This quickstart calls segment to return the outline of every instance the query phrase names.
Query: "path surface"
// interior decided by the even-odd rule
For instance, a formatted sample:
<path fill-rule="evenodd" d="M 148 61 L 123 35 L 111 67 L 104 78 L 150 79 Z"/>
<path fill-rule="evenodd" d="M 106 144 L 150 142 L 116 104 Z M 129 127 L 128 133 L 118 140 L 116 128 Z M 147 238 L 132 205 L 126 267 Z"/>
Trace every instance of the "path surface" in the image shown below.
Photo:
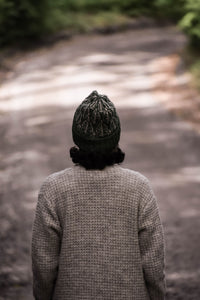
<path fill-rule="evenodd" d="M 175 117 L 160 101 L 156 88 L 163 74 L 161 62 L 179 53 L 185 41 L 183 36 L 170 27 L 141 29 L 105 36 L 96 35 L 77 37 L 69 41 L 60 42 L 53 46 L 33 51 L 18 58 L 0 88 L 0 138 L 1 142 L 0 161 L 0 233 L 1 237 L 0 274 L 0 300 L 32 300 L 31 289 L 31 270 L 30 253 L 31 231 L 38 190 L 46 175 L 72 165 L 67 152 L 72 144 L 71 133 L 71 124 L 75 107 L 94 89 L 109 96 L 118 109 L 122 125 L 121 147 L 127 153 L 124 166 L 141 172 L 150 179 L 159 202 L 166 238 L 166 271 L 168 290 L 166 299 L 195 300 L 200 299 L 200 241 L 199 237 L 200 225 L 200 188 L 200 136 L 190 125 Z"/>

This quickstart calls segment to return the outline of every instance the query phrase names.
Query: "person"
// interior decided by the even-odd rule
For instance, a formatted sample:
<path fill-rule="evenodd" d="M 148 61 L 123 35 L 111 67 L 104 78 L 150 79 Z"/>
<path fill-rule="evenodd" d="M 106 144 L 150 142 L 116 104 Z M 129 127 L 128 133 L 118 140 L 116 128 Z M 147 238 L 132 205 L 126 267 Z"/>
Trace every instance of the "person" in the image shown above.
<path fill-rule="evenodd" d="M 165 296 L 164 247 L 164 239 L 157 201 L 148 179 L 143 175 L 133 170 L 123 168 L 119 165 L 124 159 L 124 153 L 119 147 L 121 129 L 120 120 L 115 107 L 108 97 L 93 91 L 76 109 L 73 120 L 72 129 L 73 140 L 75 144 L 70 150 L 73 166 L 48 176 L 42 185 L 38 198 L 32 236 L 33 293 L 36 300 L 94 300 L 99 299 L 130 300 L 163 300 Z"/>

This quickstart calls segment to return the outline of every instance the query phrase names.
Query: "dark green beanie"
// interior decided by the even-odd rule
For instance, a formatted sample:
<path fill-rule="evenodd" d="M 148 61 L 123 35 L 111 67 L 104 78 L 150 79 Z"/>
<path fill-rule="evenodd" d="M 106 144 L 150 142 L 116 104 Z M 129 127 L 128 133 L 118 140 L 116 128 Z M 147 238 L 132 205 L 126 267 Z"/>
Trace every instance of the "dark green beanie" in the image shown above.
<path fill-rule="evenodd" d="M 107 96 L 98 94 L 97 91 L 93 91 L 79 106 L 76 110 L 74 115 L 72 128 L 72 132 L 74 143 L 82 150 L 90 152 L 96 152 L 105 153 L 113 150 L 118 144 L 120 137 L 120 121 L 113 103 L 109 100 Z"/>

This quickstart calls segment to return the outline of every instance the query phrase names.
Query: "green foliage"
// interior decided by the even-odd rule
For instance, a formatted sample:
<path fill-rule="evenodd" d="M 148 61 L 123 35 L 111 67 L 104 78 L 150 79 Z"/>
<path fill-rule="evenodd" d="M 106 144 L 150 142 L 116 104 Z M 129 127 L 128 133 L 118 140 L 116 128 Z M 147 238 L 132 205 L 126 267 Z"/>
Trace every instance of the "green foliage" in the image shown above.
<path fill-rule="evenodd" d="M 109 26 L 114 24 L 126 22 L 129 17 L 135 17 L 145 15 L 162 18 L 169 19 L 179 23 L 181 27 L 189 36 L 193 45 L 200 46 L 200 0 L 136 0 L 57 0 L 0 0 L 0 45 L 9 44 L 17 42 L 33 40 L 41 37 L 46 34 L 50 34 L 63 29 L 74 29 L 80 31 L 87 31 L 94 27 L 103 26 Z"/>
<path fill-rule="evenodd" d="M 192 45 L 196 47 L 200 47 L 200 0 L 187 0 L 186 4 L 185 5 L 185 10 L 186 12 L 184 16 L 180 21 L 179 24 L 180 26 L 185 32 L 189 37 Z"/>
<path fill-rule="evenodd" d="M 125 0 L 120 2 L 120 9 L 125 13 L 130 16 L 134 16 L 147 15 L 152 15 L 154 7 L 153 2 L 154 1 L 143 0 L 137 1 L 139 0 Z"/>
<path fill-rule="evenodd" d="M 56 1 L 59 7 L 65 10 L 76 12 L 98 13 L 102 11 L 114 11 L 129 12 L 140 11 L 140 12 L 149 10 L 150 7 L 152 7 L 152 2 L 148 0 L 97 0 L 99 1 L 93 0 L 58 0 Z"/>
<path fill-rule="evenodd" d="M 11 43 L 11 42 L 23 39 L 31 39 L 37 37 L 35 36 L 40 36 L 45 32 L 46 28 L 46 21 L 50 7 L 50 3 L 49 0 L 38 1 L 32 0 L 0 0 L 0 35 L 1 37 L 0 44 Z"/>
<path fill-rule="evenodd" d="M 174 21 L 178 21 L 183 16 L 185 11 L 184 8 L 185 2 L 188 0 L 154 0 L 155 13 L 160 17 L 164 17 Z"/>
<path fill-rule="evenodd" d="M 0 0 L 0 45 L 8 44 L 22 41 L 33 40 L 46 34 L 55 32 L 61 29 L 68 28 L 75 28 L 80 31 L 85 31 L 93 25 L 100 24 L 110 24 L 116 14 L 114 24 L 119 16 L 119 24 L 121 21 L 121 15 L 128 16 L 136 16 L 147 13 L 152 5 L 150 0 L 145 0 L 94 0 Z M 92 24 L 88 24 L 90 20 Z"/>
<path fill-rule="evenodd" d="M 191 77 L 191 84 L 200 91 L 200 56 L 199 49 L 196 47 L 191 47 L 191 45 L 187 45 L 189 46 L 185 47 L 183 52 L 182 53 L 182 57 L 184 61 L 185 66 L 192 76 Z"/>
<path fill-rule="evenodd" d="M 104 28 L 110 26 L 115 26 L 123 25 L 127 23 L 127 17 L 124 15 L 117 12 L 108 11 L 106 12 L 105 11 L 94 14 L 79 13 L 75 12 L 65 13 L 63 16 L 63 21 L 60 17 L 60 13 L 58 16 L 57 23 L 56 22 L 57 29 L 62 27 L 65 22 L 65 27 L 73 31 L 77 32 L 88 32 L 95 28 Z M 61 24 L 58 22 L 61 20 Z"/>
<path fill-rule="evenodd" d="M 193 81 L 196 88 L 200 91 L 200 59 L 197 59 L 190 67 L 190 71 L 193 76 Z"/>

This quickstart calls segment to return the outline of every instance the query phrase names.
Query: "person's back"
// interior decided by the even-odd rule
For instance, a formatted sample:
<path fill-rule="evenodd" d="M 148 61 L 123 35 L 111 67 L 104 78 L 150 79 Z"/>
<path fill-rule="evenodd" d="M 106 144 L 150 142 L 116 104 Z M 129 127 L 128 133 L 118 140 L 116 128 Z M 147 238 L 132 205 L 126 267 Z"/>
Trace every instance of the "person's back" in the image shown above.
<path fill-rule="evenodd" d="M 80 161 L 72 167 L 51 175 L 44 182 L 40 190 L 33 230 L 32 247 L 33 271 L 33 287 L 35 299 L 40 300 L 84 300 L 101 299 L 130 300 L 163 300 L 165 292 L 164 269 L 164 250 L 163 233 L 156 200 L 148 180 L 140 173 L 120 167 L 116 162 L 122 161 L 123 155 L 118 147 L 118 151 L 113 151 L 115 159 L 104 155 L 105 166 L 102 166 L 103 160 L 95 158 L 94 151 L 88 156 L 88 152 L 78 152 L 73 148 L 71 154 L 73 161 Z M 80 141 L 75 137 L 76 145 Z M 92 168 L 92 161 L 96 168 Z M 98 152 L 97 157 L 102 157 Z"/>

